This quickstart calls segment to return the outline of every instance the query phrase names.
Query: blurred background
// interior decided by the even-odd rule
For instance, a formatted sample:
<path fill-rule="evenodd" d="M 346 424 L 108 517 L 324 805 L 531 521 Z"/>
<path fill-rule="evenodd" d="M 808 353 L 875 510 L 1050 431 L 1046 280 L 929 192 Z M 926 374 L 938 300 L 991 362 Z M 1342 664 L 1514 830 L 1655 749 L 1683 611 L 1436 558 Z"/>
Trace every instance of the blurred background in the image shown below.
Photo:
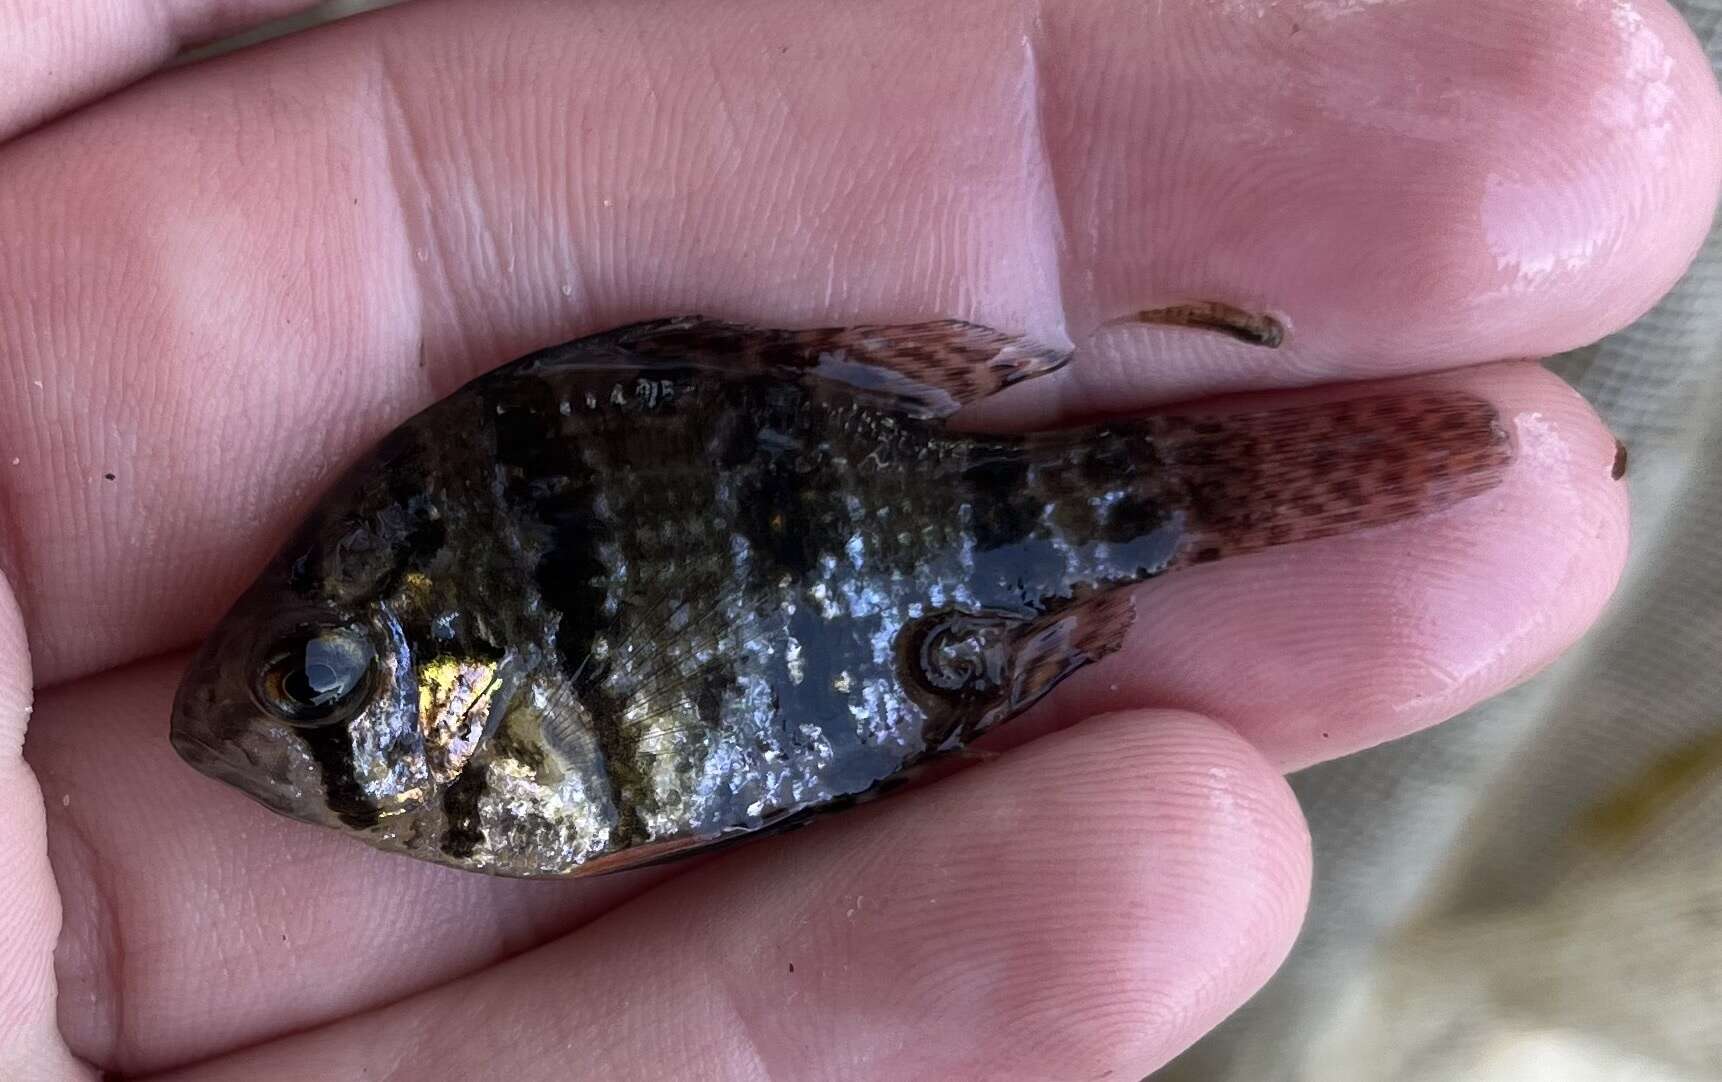
<path fill-rule="evenodd" d="M 1311 909 L 1296 951 L 1270 985 L 1232 1019 L 1152 1079 L 1156 1082 L 1697 1082 L 1722 1078 L 1722 713 L 1722 390 L 1722 229 L 1716 229 L 1682 284 L 1643 320 L 1599 344 L 1551 360 L 1549 365 L 1588 398 L 1631 451 L 1633 553 L 1626 577 L 1602 624 L 1558 665 L 1535 680 L 1439 728 L 1293 776 L 1314 836 L 1316 877 Z M 399 0 L 342 0 L 183 57 L 187 61 Z M 1713 68 L 1722 68 L 1722 0 L 1675 0 L 1707 49 Z"/>

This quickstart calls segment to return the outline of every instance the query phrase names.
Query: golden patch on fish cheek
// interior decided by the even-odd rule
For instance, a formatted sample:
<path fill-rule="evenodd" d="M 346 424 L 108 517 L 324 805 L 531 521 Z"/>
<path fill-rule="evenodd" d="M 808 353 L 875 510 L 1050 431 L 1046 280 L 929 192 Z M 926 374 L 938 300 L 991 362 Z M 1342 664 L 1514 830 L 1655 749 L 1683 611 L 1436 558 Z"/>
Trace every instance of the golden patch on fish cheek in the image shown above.
<path fill-rule="evenodd" d="M 485 729 L 499 682 L 496 677 L 498 662 L 483 659 L 440 656 L 420 665 L 418 673 L 418 719 L 428 766 L 433 776 L 440 782 L 450 782 L 459 774 L 475 750 Z"/>

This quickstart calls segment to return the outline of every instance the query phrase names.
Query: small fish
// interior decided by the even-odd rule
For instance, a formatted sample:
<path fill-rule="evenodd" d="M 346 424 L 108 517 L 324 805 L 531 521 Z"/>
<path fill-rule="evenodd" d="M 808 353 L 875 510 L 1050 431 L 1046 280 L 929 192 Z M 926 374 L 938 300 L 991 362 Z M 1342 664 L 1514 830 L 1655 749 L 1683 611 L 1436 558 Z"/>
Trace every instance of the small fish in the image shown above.
<path fill-rule="evenodd" d="M 346 831 L 379 848 L 464 869 L 510 876 L 573 876 L 639 866 L 786 826 L 877 793 L 1025 710 L 1069 675 L 1118 650 L 1134 618 L 1128 585 L 1184 567 L 1409 519 L 1482 493 L 1500 482 L 1513 449 L 1490 403 L 1452 391 L 1377 391 L 1353 400 L 1226 415 L 1166 415 L 1021 435 L 964 434 L 944 423 L 959 407 L 1062 366 L 1065 353 L 964 321 L 779 331 L 688 317 L 631 325 L 533 354 L 480 377 L 399 427 L 340 478 L 192 660 L 174 705 L 171 741 L 184 760 L 290 817 Z"/>

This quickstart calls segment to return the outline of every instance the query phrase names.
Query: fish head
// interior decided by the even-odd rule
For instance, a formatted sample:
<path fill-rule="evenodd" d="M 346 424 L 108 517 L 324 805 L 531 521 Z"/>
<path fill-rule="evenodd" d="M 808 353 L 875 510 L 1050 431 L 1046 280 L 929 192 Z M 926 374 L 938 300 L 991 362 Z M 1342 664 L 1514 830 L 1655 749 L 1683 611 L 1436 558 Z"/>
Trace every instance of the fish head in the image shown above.
<path fill-rule="evenodd" d="M 435 447 L 396 440 L 362 461 L 331 489 L 207 639 L 186 668 L 171 714 L 171 746 L 193 767 L 289 817 L 361 834 L 382 848 L 411 849 L 423 815 L 438 816 L 442 793 L 483 739 L 501 686 L 506 653 L 449 615 L 463 613 L 471 600 L 457 595 L 461 554 L 450 550 L 446 517 L 452 498 L 438 477 Z"/>
<path fill-rule="evenodd" d="M 326 826 L 369 829 L 388 816 L 412 813 L 430 796 L 422 734 L 417 725 L 416 684 L 410 652 L 403 632 L 384 607 L 367 613 L 305 604 L 267 605 L 255 588 L 194 657 L 183 678 L 173 709 L 170 739 L 179 756 L 199 771 L 235 787 L 281 814 Z"/>

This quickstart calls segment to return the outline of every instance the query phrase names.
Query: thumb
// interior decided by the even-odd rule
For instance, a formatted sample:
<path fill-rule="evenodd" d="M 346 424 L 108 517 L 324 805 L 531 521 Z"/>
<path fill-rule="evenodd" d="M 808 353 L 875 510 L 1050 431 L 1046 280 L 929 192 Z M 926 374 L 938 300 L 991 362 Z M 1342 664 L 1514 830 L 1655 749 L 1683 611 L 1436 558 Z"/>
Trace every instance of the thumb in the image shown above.
<path fill-rule="evenodd" d="M 21 1081 L 93 1077 L 93 1072 L 75 1061 L 60 1038 L 56 1022 L 53 953 L 60 926 L 60 903 L 47 855 L 45 814 L 39 787 L 22 754 L 25 731 L 31 709 L 32 687 L 29 653 L 21 614 L 8 583 L 0 576 L 0 1077 Z"/>

